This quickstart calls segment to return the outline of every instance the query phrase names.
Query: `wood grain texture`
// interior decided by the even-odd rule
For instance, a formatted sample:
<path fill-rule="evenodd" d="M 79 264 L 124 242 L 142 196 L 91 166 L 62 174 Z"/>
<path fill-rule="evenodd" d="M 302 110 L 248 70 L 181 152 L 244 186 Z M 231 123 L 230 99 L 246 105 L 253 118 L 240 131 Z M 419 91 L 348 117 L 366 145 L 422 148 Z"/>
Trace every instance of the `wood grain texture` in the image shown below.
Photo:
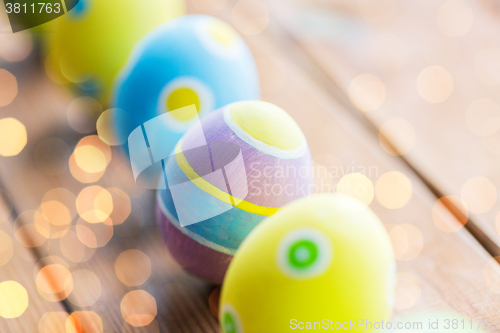
<path fill-rule="evenodd" d="M 398 271 L 402 273 L 398 291 L 397 314 L 432 308 L 452 309 L 474 318 L 494 318 L 500 316 L 500 296 L 487 288 L 483 280 L 483 270 L 491 256 L 463 229 L 453 234 L 446 234 L 435 227 L 432 218 L 432 209 L 437 199 L 410 169 L 397 158 L 389 156 L 382 150 L 365 123 L 353 118 L 332 96 L 286 54 L 290 47 L 272 22 L 263 33 L 253 36 L 245 36 L 260 67 L 263 89 L 263 99 L 274 103 L 287 110 L 298 123 L 306 135 L 315 161 L 319 164 L 338 167 L 339 174 L 326 177 L 328 186 L 334 186 L 343 174 L 362 169 L 374 171 L 369 177 L 374 184 L 383 173 L 397 170 L 410 178 L 412 186 L 412 197 L 404 207 L 399 209 L 387 209 L 374 200 L 371 206 L 391 232 L 398 225 L 411 225 L 415 228 L 410 232 L 407 247 L 398 264 Z M 114 228 L 114 236 L 106 246 L 97 250 L 87 262 L 71 263 L 71 272 L 83 269 L 93 272 L 99 279 L 103 291 L 95 304 L 80 308 L 70 301 L 66 302 L 71 311 L 94 311 L 102 321 L 105 332 L 217 332 L 219 326 L 208 310 L 208 297 L 213 287 L 188 275 L 168 259 L 164 246 L 154 226 L 154 203 L 152 193 L 137 191 L 134 187 L 130 172 L 117 152 L 113 151 L 112 163 L 98 184 L 104 187 L 120 187 L 132 196 L 132 215 L 126 222 Z M 15 116 L 27 126 L 29 144 L 21 154 L 0 164 L 0 176 L 19 211 L 38 208 L 44 194 L 52 188 L 64 186 L 76 195 L 86 186 L 78 182 L 67 172 L 60 176 L 47 176 L 38 169 L 33 157 L 38 143 L 44 138 L 58 136 L 73 148 L 79 137 L 66 125 L 65 110 L 71 98 L 62 90 L 42 76 L 31 73 L 29 79 L 20 83 L 20 94 L 12 104 L 2 110 L 2 116 Z M 155 296 L 158 312 L 154 322 L 144 328 L 135 328 L 125 323 L 119 304 L 128 291 L 142 289 Z M 127 287 L 116 277 L 115 262 L 120 254 L 129 249 L 139 249 L 150 258 L 153 272 L 147 282 L 137 287 Z M 221 17 L 238 26 L 237 22 L 231 21 L 231 9 L 229 4 L 223 11 L 203 11 Z M 49 250 L 40 249 L 41 253 L 56 255 L 68 262 L 55 240 Z M 440 216 L 451 224 L 459 223 L 448 211 L 441 211 Z M 252 18 L 242 15 L 237 18 L 250 22 Z M 85 297 L 73 298 L 75 304 Z M 197 12 L 196 7 L 190 6 L 190 12 Z M 90 287 L 82 283 L 78 288 Z"/>
<path fill-rule="evenodd" d="M 120 157 L 121 152 L 114 150 L 112 160 L 105 175 L 96 183 L 104 188 L 119 187 L 132 196 L 132 214 L 122 225 L 114 226 L 112 240 L 104 247 L 96 250 L 86 247 L 83 262 L 72 262 L 62 249 L 59 238 L 46 241 L 51 245 L 38 248 L 39 253 L 44 257 L 40 262 L 47 265 L 54 263 L 54 257 L 58 258 L 55 263 L 63 262 L 69 266 L 72 273 L 83 270 L 90 271 L 98 278 L 101 289 L 98 301 L 89 306 L 79 306 L 87 301 L 86 289 L 95 288 L 95 284 L 85 285 L 85 281 L 74 285 L 73 292 L 65 302 L 70 312 L 79 311 L 93 311 L 98 317 L 90 317 L 90 323 L 98 333 L 101 321 L 104 332 L 205 332 L 216 331 L 218 325 L 208 309 L 208 298 L 213 287 L 195 278 L 188 275 L 168 259 L 163 242 L 156 229 L 154 215 L 154 197 L 152 191 L 144 191 L 136 188 L 126 160 Z M 39 73 L 31 73 L 31 81 L 22 81 L 20 85 L 20 93 L 15 102 L 3 111 L 5 115 L 14 115 L 26 125 L 29 137 L 28 145 L 21 154 L 2 163 L 0 167 L 3 182 L 13 198 L 15 207 L 21 212 L 38 209 L 45 194 L 51 189 L 64 187 L 77 196 L 83 188 L 97 184 L 81 184 L 72 177 L 69 170 L 58 176 L 48 176 L 41 171 L 35 162 L 34 155 L 39 143 L 48 138 L 57 137 L 69 144 L 73 149 L 80 136 L 73 132 L 66 122 L 66 108 L 70 101 L 64 90 L 52 84 Z M 156 319 L 146 327 L 134 327 L 126 323 L 122 315 L 120 306 L 123 298 L 128 292 L 139 289 L 148 292 L 156 299 L 157 314 Z M 151 262 L 152 272 L 147 282 L 135 287 L 129 287 L 119 280 L 115 272 L 115 261 L 121 253 L 131 249 L 138 249 L 148 256 Z M 77 217 L 72 222 L 73 226 L 79 222 Z M 28 223 L 31 221 L 19 221 L 19 223 Z"/>
<path fill-rule="evenodd" d="M 414 137 L 415 142 L 410 151 L 403 156 L 434 188 L 439 195 L 455 195 L 461 198 L 471 192 L 483 202 L 494 201 L 485 212 L 470 207 L 469 230 L 495 255 L 500 255 L 500 200 L 494 198 L 500 188 L 500 174 L 497 169 L 500 164 L 500 130 L 498 124 L 498 111 L 488 115 L 479 109 L 467 111 L 472 103 L 480 99 L 488 99 L 500 104 L 495 71 L 500 61 L 498 29 L 500 25 L 498 6 L 488 1 L 394 1 L 377 1 L 379 8 L 370 8 L 369 1 L 293 1 L 269 0 L 268 4 L 273 18 L 327 76 L 344 97 L 345 105 L 349 104 L 349 87 L 358 75 L 371 74 L 377 77 L 385 88 L 385 98 L 379 107 L 369 112 L 358 111 L 352 104 L 347 107 L 361 114 L 379 131 L 391 120 L 404 119 L 414 129 L 385 132 L 384 138 L 397 147 Z M 439 77 L 421 81 L 421 86 L 426 86 L 445 100 L 431 104 L 419 91 L 417 80 L 422 71 L 431 66 L 439 66 L 449 73 L 453 81 L 449 98 Z M 466 182 L 473 177 L 485 177 L 495 186 L 492 191 L 479 187 L 473 191 L 467 189 Z M 463 26 L 471 22 L 469 31 Z M 452 12 L 458 5 L 460 10 Z"/>
<path fill-rule="evenodd" d="M 408 224 L 412 225 L 421 231 L 423 239 L 423 250 L 415 259 L 398 261 L 398 271 L 409 272 L 420 281 L 422 295 L 417 303 L 411 310 L 430 308 L 453 308 L 459 312 L 472 317 L 497 317 L 500 298 L 485 286 L 483 279 L 483 270 L 490 256 L 464 228 L 457 233 L 449 234 L 440 231 L 433 223 L 432 210 L 437 200 L 435 196 L 405 164 L 395 157 L 389 156 L 381 149 L 379 144 L 364 122 L 360 122 L 341 106 L 332 96 L 295 62 L 300 61 L 300 57 L 293 54 L 293 46 L 281 29 L 278 23 L 271 20 L 264 32 L 254 36 L 245 36 L 259 65 L 271 58 L 273 66 L 262 67 L 260 72 L 263 89 L 263 99 L 276 104 L 290 113 L 304 132 L 309 143 L 314 160 L 320 165 L 326 159 L 332 165 L 342 166 L 347 174 L 351 168 L 368 170 L 375 166 L 379 174 L 372 175 L 371 180 L 375 183 L 379 176 L 390 171 L 400 171 L 411 180 L 413 195 L 407 205 L 399 209 L 387 209 L 374 200 L 371 206 L 389 228 L 395 225 Z M 226 19 L 242 32 L 240 19 L 250 23 L 255 18 L 250 10 L 238 16 L 226 6 L 226 11 L 213 11 L 209 13 Z M 452 224 L 458 222 L 448 211 L 442 211 L 440 217 Z M 279 85 L 275 82 L 277 74 L 283 76 Z M 341 177 L 332 177 L 332 186 L 339 181 Z M 400 308 L 399 314 L 408 310 Z"/>

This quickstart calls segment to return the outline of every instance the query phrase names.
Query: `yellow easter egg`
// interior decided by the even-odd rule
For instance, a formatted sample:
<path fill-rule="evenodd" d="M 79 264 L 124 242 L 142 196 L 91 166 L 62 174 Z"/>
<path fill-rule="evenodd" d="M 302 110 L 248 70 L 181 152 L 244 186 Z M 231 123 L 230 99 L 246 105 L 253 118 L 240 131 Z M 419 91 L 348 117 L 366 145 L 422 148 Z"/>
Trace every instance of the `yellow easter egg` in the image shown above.
<path fill-rule="evenodd" d="M 147 33 L 167 20 L 184 14 L 185 8 L 184 0 L 149 0 L 145 1 L 125 0 L 79 0 L 78 4 L 64 16 L 58 18 L 51 23 L 51 32 L 48 36 L 47 50 L 49 67 L 52 72 L 63 81 L 74 83 L 81 93 L 92 96 L 105 104 L 109 101 L 111 89 L 118 74 L 125 65 L 134 47 Z"/>
<path fill-rule="evenodd" d="M 288 332 L 292 329 L 339 329 L 343 331 L 370 332 L 370 325 L 390 319 L 395 298 L 396 268 L 390 240 L 382 224 L 376 215 L 362 203 L 350 197 L 335 195 L 319 195 L 293 202 L 259 224 L 242 243 L 229 267 L 222 289 L 220 304 L 220 322 L 224 333 Z"/>

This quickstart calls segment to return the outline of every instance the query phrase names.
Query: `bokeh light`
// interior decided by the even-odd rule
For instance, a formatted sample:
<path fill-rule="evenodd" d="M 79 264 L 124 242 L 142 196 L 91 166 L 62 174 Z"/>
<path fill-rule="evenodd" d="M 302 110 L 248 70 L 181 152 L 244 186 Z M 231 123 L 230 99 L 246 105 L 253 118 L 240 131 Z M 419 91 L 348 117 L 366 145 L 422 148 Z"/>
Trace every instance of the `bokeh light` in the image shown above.
<path fill-rule="evenodd" d="M 415 144 L 415 131 L 412 125 L 404 119 L 397 118 L 386 121 L 380 128 L 379 137 L 380 143 L 383 149 L 390 154 L 397 156 L 406 154 L 412 149 Z"/>
<path fill-rule="evenodd" d="M 96 126 L 98 134 L 101 140 L 107 144 L 111 146 L 115 146 L 120 145 L 127 143 L 128 136 L 123 132 L 121 132 L 116 130 L 116 124 L 118 123 L 125 122 L 127 115 L 123 110 L 114 108 L 104 111 L 98 118 Z"/>
<path fill-rule="evenodd" d="M 66 333 L 65 326 L 66 322 L 69 316 L 70 315 L 66 312 L 59 311 L 61 312 L 48 312 L 44 313 L 40 320 L 38 325 L 39 333 Z"/>
<path fill-rule="evenodd" d="M 83 97 L 79 97 L 73 100 L 69 105 L 67 111 L 67 119 L 70 126 L 76 131 L 83 134 L 90 133 L 96 130 L 96 122 L 103 110 L 102 105 L 96 100 L 90 97 L 85 96 Z"/>
<path fill-rule="evenodd" d="M 476 75 L 481 82 L 487 85 L 495 85 L 500 83 L 500 48 L 487 48 L 478 53 L 475 59 L 474 64 L 475 71 Z"/>
<path fill-rule="evenodd" d="M 399 272 L 397 275 L 397 287 L 395 308 L 399 310 L 405 310 L 410 308 L 414 306 L 419 300 L 421 296 L 421 285 L 419 281 L 415 276 L 410 273 L 404 272 Z"/>
<path fill-rule="evenodd" d="M 437 200 L 432 209 L 432 215 L 433 221 L 436 227 L 444 232 L 449 233 L 456 232 L 464 227 L 468 220 L 468 211 L 465 203 L 458 196 L 448 195 L 449 196 L 444 196 Z"/>
<path fill-rule="evenodd" d="M 422 232 L 418 228 L 413 225 L 409 224 L 402 224 L 394 226 L 390 231 L 389 234 L 393 247 L 396 259 L 402 261 L 409 261 L 414 259 L 422 252 L 424 245 L 424 241 Z"/>
<path fill-rule="evenodd" d="M 71 220 L 65 220 L 69 223 L 65 224 L 60 224 L 52 223 L 43 213 L 40 209 L 34 213 L 34 221 L 37 232 L 47 239 L 54 239 L 63 237 L 67 233 L 71 226 Z M 53 222 L 61 222 L 64 220 L 60 219 Z"/>
<path fill-rule="evenodd" d="M 45 244 L 48 238 L 38 232 L 38 227 L 34 224 L 30 223 L 28 224 L 22 225 L 16 230 L 14 235 L 16 239 L 19 243 L 27 248 L 34 248 L 39 247 Z M 35 213 L 35 211 L 32 212 Z"/>
<path fill-rule="evenodd" d="M 76 215 L 76 198 L 72 192 L 64 188 L 55 188 L 48 191 L 44 196 L 39 209 L 35 213 L 33 219 L 37 232 L 46 238 L 54 239 L 63 237 L 71 227 L 72 221 Z"/>
<path fill-rule="evenodd" d="M 494 184 L 490 180 L 485 177 L 472 177 L 466 181 L 462 187 L 461 192 L 461 199 L 464 201 L 467 208 L 470 212 L 477 214 L 488 212 L 495 204 L 497 200 L 497 190 Z"/>
<path fill-rule="evenodd" d="M 81 243 L 90 248 L 97 248 L 97 239 L 95 234 L 91 229 L 84 225 L 79 224 L 75 226 L 76 233 L 78 238 Z M 83 220 L 82 220 L 78 222 L 85 221 Z"/>
<path fill-rule="evenodd" d="M 25 261 L 28 262 L 33 262 L 33 253 L 30 248 L 26 247 L 20 243 L 16 241 L 13 241 L 14 249 L 14 251 L 18 258 L 20 258 Z M 47 254 L 50 247 L 48 243 L 48 242 L 42 246 L 38 248 L 37 247 L 37 252 L 42 256 L 46 255 Z"/>
<path fill-rule="evenodd" d="M 19 283 L 15 281 L 5 281 L 0 283 L 0 317 L 8 319 L 16 318 L 21 316 L 26 310 L 28 308 L 29 302 L 28 294 L 25 288 Z"/>
<path fill-rule="evenodd" d="M 272 93 L 280 90 L 286 81 L 287 76 L 285 67 L 280 60 L 273 56 L 267 55 L 263 55 L 255 59 L 261 81 L 261 93 Z"/>
<path fill-rule="evenodd" d="M 6 60 L 10 62 L 19 62 L 25 60 L 29 56 L 33 49 L 33 39 L 29 31 L 21 31 L 23 32 L 11 33 L 0 33 L 0 56 Z"/>
<path fill-rule="evenodd" d="M 90 186 L 83 189 L 79 194 L 76 201 L 77 205 L 77 210 L 80 216 L 86 221 L 90 223 L 98 223 L 103 222 L 108 219 L 113 210 L 113 199 L 110 193 L 105 189 L 99 186 Z"/>
<path fill-rule="evenodd" d="M 243 34 L 248 35 L 256 35 L 262 32 L 266 28 L 269 23 L 269 11 L 266 4 L 259 0 L 239 0 L 233 7 L 231 15 L 233 25 Z"/>
<path fill-rule="evenodd" d="M 382 105 L 386 97 L 386 90 L 385 86 L 381 80 L 372 74 L 363 74 L 355 77 L 351 82 L 348 88 L 348 96 L 351 103 L 359 110 L 364 112 L 375 111 Z"/>
<path fill-rule="evenodd" d="M 76 161 L 75 154 L 71 154 L 69 161 L 69 168 L 72 175 L 75 179 L 84 184 L 97 182 L 103 175 L 105 171 L 104 169 L 103 171 L 96 173 L 90 173 L 86 172 L 78 166 L 77 162 Z"/>
<path fill-rule="evenodd" d="M 47 240 L 49 236 L 48 227 L 44 225 L 45 228 L 40 233 L 39 228 L 36 224 L 36 219 L 37 211 L 29 210 L 30 211 L 25 211 L 19 214 L 14 222 L 14 235 L 17 241 L 24 246 L 28 248 L 39 247 L 43 245 Z"/>
<path fill-rule="evenodd" d="M 112 154 L 110 146 L 105 143 L 96 135 L 90 135 L 80 140 L 76 148 L 78 148 L 84 146 L 93 146 L 97 148 L 104 154 L 106 162 L 106 164 L 109 164 L 112 158 Z"/>
<path fill-rule="evenodd" d="M 216 11 L 221 10 L 225 7 L 228 2 L 228 0 L 193 0 L 191 1 L 195 8 L 201 11 Z"/>
<path fill-rule="evenodd" d="M 157 320 L 155 318 L 149 325 L 140 327 L 136 327 L 132 326 L 126 322 L 123 323 L 122 332 L 125 333 L 160 333 L 163 331 L 160 331 L 160 326 Z"/>
<path fill-rule="evenodd" d="M 409 178 L 400 172 L 394 171 L 390 172 L 386 172 L 379 177 L 375 184 L 375 196 L 380 204 L 389 209 L 397 209 L 405 206 L 411 198 L 412 194 L 412 186 Z"/>
<path fill-rule="evenodd" d="M 113 225 L 119 225 L 123 223 L 129 216 L 132 208 L 129 196 L 125 192 L 118 188 L 110 188 L 106 190 L 111 194 L 113 202 L 113 210 L 109 217 L 109 218 Z"/>
<path fill-rule="evenodd" d="M 75 231 L 70 230 L 62 237 L 61 237 L 59 241 L 60 249 L 65 258 L 66 258 L 72 262 L 75 263 L 81 262 L 83 260 L 85 253 L 85 245 L 80 241 Z"/>
<path fill-rule="evenodd" d="M 77 311 L 72 313 L 69 317 L 66 322 L 66 333 L 103 333 L 103 325 L 101 317 L 96 313 L 92 311 Z"/>
<path fill-rule="evenodd" d="M 499 122 L 496 118 L 490 122 L 490 126 L 493 125 L 497 128 L 496 132 L 492 135 L 485 137 L 482 138 L 482 142 L 484 146 L 487 150 L 493 154 L 500 155 L 500 145 L 498 144 L 500 141 L 500 120 Z"/>
<path fill-rule="evenodd" d="M 107 167 L 111 161 L 112 157 L 111 148 L 96 135 L 90 135 L 80 140 L 70 158 L 69 163 L 70 171 L 74 178 L 83 183 L 93 183 L 100 179 L 105 172 Z M 97 172 L 92 172 L 97 170 Z"/>
<path fill-rule="evenodd" d="M 101 296 L 102 291 L 102 287 L 101 282 L 98 276 L 92 272 L 88 270 L 83 269 L 72 272 L 73 282 L 74 287 L 71 293 L 68 297 L 68 300 L 75 305 L 79 307 L 89 307 L 94 305 Z"/>
<path fill-rule="evenodd" d="M 14 249 L 11 237 L 6 233 L 1 230 L 0 231 L 0 266 L 2 266 L 8 263 L 12 257 L 14 253 Z"/>
<path fill-rule="evenodd" d="M 138 286 L 144 284 L 149 278 L 151 274 L 151 262 L 148 256 L 139 250 L 133 249 L 121 253 L 115 261 L 115 271 L 118 278 L 121 282 L 128 286 Z"/>
<path fill-rule="evenodd" d="M 27 134 L 25 126 L 18 120 L 14 118 L 4 118 L 0 120 L 0 156 L 16 156 L 23 150 L 27 143 Z M 1 93 L 1 86 L 0 88 L 0 95 Z"/>
<path fill-rule="evenodd" d="M 0 69 L 0 107 L 9 105 L 16 97 L 18 93 L 18 87 L 16 78 L 13 74 L 8 71 L 4 69 Z"/>
<path fill-rule="evenodd" d="M 370 179 L 364 175 L 360 173 L 352 173 L 342 177 L 336 187 L 336 193 L 346 195 L 355 198 L 359 200 L 368 206 L 372 202 L 374 195 L 373 185 Z"/>
<path fill-rule="evenodd" d="M 106 167 L 106 160 L 104 155 L 97 147 L 89 145 L 85 145 L 76 148 L 74 153 L 75 155 L 75 160 L 78 166 L 84 171 L 88 173 L 96 173 L 104 171 Z"/>
<path fill-rule="evenodd" d="M 39 143 L 35 151 L 35 161 L 39 170 L 45 174 L 51 176 L 62 175 L 68 168 L 68 164 L 67 162 L 71 154 L 69 146 L 63 140 L 56 138 L 48 138 Z"/>
<path fill-rule="evenodd" d="M 495 293 L 500 294 L 500 257 L 498 257 L 489 259 L 483 271 L 483 276 L 484 282 L 488 289 Z"/>
<path fill-rule="evenodd" d="M 437 14 L 437 21 L 442 32 L 449 36 L 465 36 L 471 29 L 474 22 L 474 16 L 472 10 L 466 2 L 459 0 L 450 0 L 441 5 Z"/>
<path fill-rule="evenodd" d="M 147 326 L 153 321 L 157 314 L 157 306 L 155 298 L 147 292 L 143 290 L 134 290 L 125 295 L 121 302 L 120 307 L 122 315 L 126 322 L 135 327 Z"/>
<path fill-rule="evenodd" d="M 59 301 L 67 298 L 73 289 L 73 280 L 71 272 L 64 266 L 60 264 L 51 264 L 41 268 L 35 280 L 39 293 L 48 300 L 53 301 Z"/>
<path fill-rule="evenodd" d="M 99 248 L 105 246 L 111 239 L 114 233 L 114 229 L 112 224 L 109 218 L 102 223 L 90 223 L 81 218 L 78 220 L 75 228 L 77 233 L 78 239 L 89 248 Z"/>
<path fill-rule="evenodd" d="M 447 70 L 440 66 L 431 66 L 422 70 L 418 76 L 416 83 L 418 92 L 421 98 L 430 103 L 438 103 L 446 101 L 453 91 L 454 87 L 453 77 Z"/>
<path fill-rule="evenodd" d="M 53 264 L 61 265 L 62 266 L 69 269 L 70 265 L 64 259 L 59 256 L 55 255 L 44 256 L 39 262 L 38 265 L 44 267 L 42 266 L 47 266 Z M 37 267 L 35 267 L 35 279 L 37 275 L 38 275 L 39 271 Z"/>
<path fill-rule="evenodd" d="M 482 137 L 492 135 L 500 128 L 500 106 L 495 102 L 490 99 L 483 98 L 476 100 L 470 104 L 466 111 L 466 120 L 468 128 L 475 134 Z"/>
<path fill-rule="evenodd" d="M 50 223 L 56 226 L 66 225 L 71 224 L 72 219 L 72 215 L 69 209 L 62 203 L 56 200 L 51 200 L 42 203 L 40 207 L 41 212 Z"/>
<path fill-rule="evenodd" d="M 59 188 L 54 188 L 46 192 L 42 199 L 42 204 L 52 201 L 55 201 L 64 206 L 65 209 L 72 219 L 76 216 L 77 211 L 76 210 L 76 197 L 71 191 L 67 189 L 62 187 L 57 187 Z"/>

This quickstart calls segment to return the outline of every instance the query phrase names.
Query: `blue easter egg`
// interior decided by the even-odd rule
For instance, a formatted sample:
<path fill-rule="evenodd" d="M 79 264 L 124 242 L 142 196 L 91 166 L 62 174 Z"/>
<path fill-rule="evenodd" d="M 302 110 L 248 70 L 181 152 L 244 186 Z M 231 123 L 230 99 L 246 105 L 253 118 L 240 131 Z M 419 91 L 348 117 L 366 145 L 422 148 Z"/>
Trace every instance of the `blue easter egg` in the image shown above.
<path fill-rule="evenodd" d="M 137 45 L 128 62 L 117 81 L 114 94 L 114 107 L 123 110 L 122 114 L 124 118 L 116 121 L 115 130 L 120 137 L 127 137 L 136 128 L 151 119 L 182 107 L 195 104 L 200 117 L 220 107 L 237 101 L 259 99 L 260 93 L 258 73 L 251 52 L 239 34 L 231 27 L 219 19 L 203 15 L 188 15 L 170 21 L 154 30 Z M 162 120 L 164 129 L 162 135 L 166 144 L 173 148 L 177 142 L 197 118 L 183 117 L 173 113 L 172 116 Z"/>

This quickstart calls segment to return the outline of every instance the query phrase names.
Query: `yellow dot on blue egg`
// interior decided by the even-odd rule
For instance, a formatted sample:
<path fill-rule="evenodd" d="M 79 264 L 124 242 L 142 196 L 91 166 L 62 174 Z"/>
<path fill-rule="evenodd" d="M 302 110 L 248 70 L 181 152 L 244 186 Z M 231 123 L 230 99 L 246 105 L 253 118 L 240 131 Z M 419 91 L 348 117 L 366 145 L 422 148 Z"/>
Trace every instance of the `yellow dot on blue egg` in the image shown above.
<path fill-rule="evenodd" d="M 165 101 L 166 105 L 165 106 L 167 111 L 173 111 L 189 105 L 195 105 L 198 112 L 200 112 L 201 100 L 197 92 L 193 89 L 189 87 L 180 87 L 173 90 L 167 97 Z M 175 119 L 183 122 L 187 122 L 192 119 L 193 115 L 186 113 L 172 113 L 172 115 Z"/>

